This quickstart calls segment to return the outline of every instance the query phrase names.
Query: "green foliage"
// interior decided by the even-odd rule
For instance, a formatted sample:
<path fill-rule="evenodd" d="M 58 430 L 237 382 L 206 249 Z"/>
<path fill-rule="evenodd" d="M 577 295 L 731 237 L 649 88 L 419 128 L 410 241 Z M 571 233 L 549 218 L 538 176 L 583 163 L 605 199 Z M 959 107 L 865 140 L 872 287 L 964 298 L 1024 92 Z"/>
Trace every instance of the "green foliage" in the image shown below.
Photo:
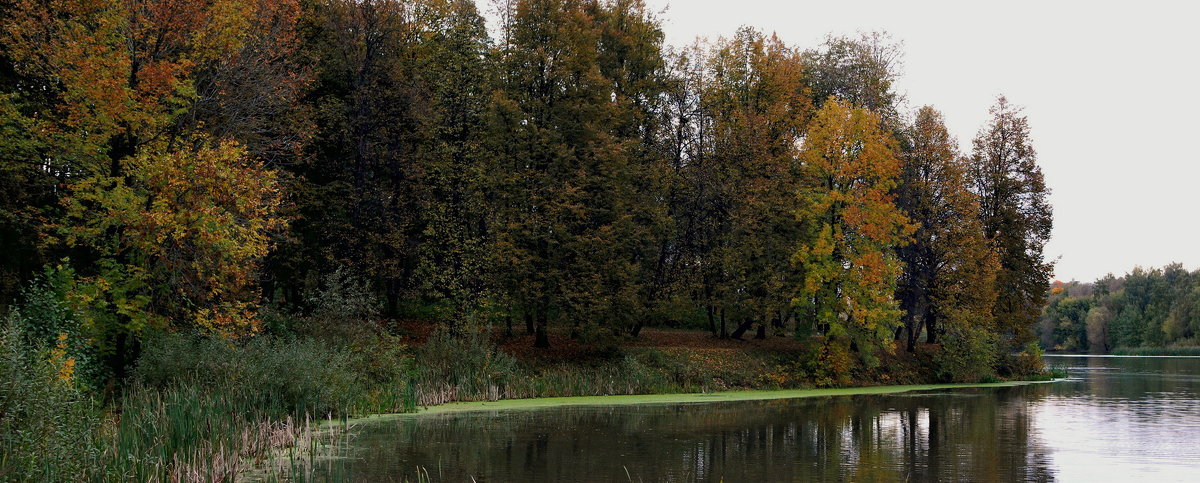
<path fill-rule="evenodd" d="M 97 461 L 101 448 L 99 443 L 101 415 L 92 399 L 68 377 L 64 377 L 62 362 L 49 359 L 44 347 L 31 346 L 15 314 L 5 319 L 0 337 L 0 449 L 0 476 L 7 481 L 72 481 L 81 479 L 93 471 L 100 470 Z"/>
<path fill-rule="evenodd" d="M 1038 327 L 1043 346 L 1051 349 L 1100 352 L 1111 351 L 1133 352 L 1171 347 L 1177 348 L 1195 345 L 1200 311 L 1200 271 L 1189 272 L 1177 263 L 1158 269 L 1144 269 L 1139 267 L 1121 277 L 1107 276 L 1089 284 L 1074 282 L 1053 286 Z"/>
<path fill-rule="evenodd" d="M 338 267 L 332 272 L 322 277 L 320 284 L 305 293 L 305 303 L 309 308 L 309 318 L 318 325 L 329 325 L 341 323 L 367 323 L 379 317 L 381 309 L 378 298 L 367 282 L 352 274 L 348 267 Z"/>
<path fill-rule="evenodd" d="M 996 334 L 988 330 L 957 324 L 952 324 L 947 327 L 942 337 L 940 346 L 933 355 L 933 359 L 939 380 L 943 382 L 987 382 L 996 380 L 997 351 L 999 346 Z M 1027 371 L 1019 374 L 1032 374 Z"/>
<path fill-rule="evenodd" d="M 355 355 L 345 348 L 331 346 L 309 338 L 288 340 L 268 337 L 259 337 L 243 342 L 215 338 L 168 334 L 147 339 L 133 376 L 135 381 L 144 387 L 163 390 L 175 387 L 194 387 L 198 390 L 219 393 L 265 416 L 303 418 L 306 414 L 318 417 L 349 412 L 365 392 L 362 377 L 354 370 Z"/>
<path fill-rule="evenodd" d="M 1091 297 L 1081 298 L 1067 297 L 1065 293 L 1052 297 L 1043 311 L 1041 319 L 1044 336 L 1048 336 L 1055 344 L 1049 347 L 1054 350 L 1072 352 L 1085 352 L 1089 349 L 1087 333 L 1087 316 L 1094 303 Z"/>
<path fill-rule="evenodd" d="M 102 361 L 103 353 L 95 338 L 95 327 L 85 323 L 75 308 L 68 300 L 74 281 L 74 272 L 69 266 L 61 265 L 55 267 L 45 267 L 44 272 L 23 289 L 20 307 L 12 312 L 9 317 L 10 323 L 19 329 L 29 346 L 48 351 L 62 345 L 62 357 L 71 359 L 73 366 L 73 378 L 82 388 L 97 388 L 102 386 L 111 373 Z"/>
<path fill-rule="evenodd" d="M 1200 346 L 1196 345 L 1176 347 L 1121 347 L 1113 350 L 1112 354 L 1116 355 L 1137 356 L 1200 356 Z"/>
<path fill-rule="evenodd" d="M 1001 360 L 999 366 L 1000 375 L 1014 377 L 1024 377 L 1041 375 L 1045 373 L 1045 368 L 1043 356 L 1044 352 L 1036 342 L 1031 341 L 1027 343 L 1021 352 L 1004 354 L 1000 356 Z"/>
<path fill-rule="evenodd" d="M 500 351 L 489 340 L 486 333 L 475 330 L 456 336 L 444 331 L 437 332 L 414 353 L 416 368 L 412 384 L 419 395 L 419 404 L 428 405 L 457 400 L 496 400 L 507 396 L 507 384 L 521 379 L 517 369 L 517 363 L 512 357 Z"/>

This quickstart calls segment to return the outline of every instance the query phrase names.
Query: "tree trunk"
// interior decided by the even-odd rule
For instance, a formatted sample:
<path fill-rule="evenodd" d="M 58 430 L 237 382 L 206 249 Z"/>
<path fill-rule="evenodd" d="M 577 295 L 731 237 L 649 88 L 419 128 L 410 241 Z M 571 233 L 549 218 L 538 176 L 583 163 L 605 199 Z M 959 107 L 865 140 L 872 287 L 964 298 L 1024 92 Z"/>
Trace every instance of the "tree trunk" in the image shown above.
<path fill-rule="evenodd" d="M 536 348 L 547 349 L 551 347 L 548 339 L 548 327 L 546 309 L 545 307 L 541 307 L 537 312 L 537 323 L 534 346 Z"/>
<path fill-rule="evenodd" d="M 756 331 L 755 339 L 764 340 L 766 339 L 766 324 L 759 324 L 757 328 L 757 333 Z"/>
<path fill-rule="evenodd" d="M 715 308 L 711 305 L 707 305 L 706 308 L 707 317 L 709 329 L 714 338 L 719 336 L 715 318 Z"/>
<path fill-rule="evenodd" d="M 742 340 L 742 337 L 745 333 L 754 323 L 754 318 L 748 318 L 738 325 L 738 326 L 730 336 L 730 338 L 738 340 Z"/>
<path fill-rule="evenodd" d="M 905 304 L 905 314 L 902 320 L 907 333 L 906 347 L 906 351 L 911 353 L 915 351 L 915 345 L 918 339 L 920 332 L 920 327 L 928 311 L 926 300 L 927 293 L 922 286 L 912 289 L 906 296 Z"/>
<path fill-rule="evenodd" d="M 724 339 L 729 337 L 728 336 L 727 328 L 726 324 L 725 309 L 721 307 L 720 312 L 720 338 Z"/>
<path fill-rule="evenodd" d="M 524 312 L 524 316 L 526 331 L 527 334 L 531 335 L 535 333 L 534 314 L 528 309 Z"/>
<path fill-rule="evenodd" d="M 911 320 L 906 321 L 907 342 L 906 347 L 907 352 L 915 352 L 915 345 L 918 339 L 920 331 L 920 323 L 917 323 L 910 319 Z"/>
<path fill-rule="evenodd" d="M 926 313 L 924 318 L 925 324 L 925 329 L 927 333 L 927 343 L 932 344 L 937 343 L 938 330 L 937 329 L 937 322 L 932 313 Z"/>

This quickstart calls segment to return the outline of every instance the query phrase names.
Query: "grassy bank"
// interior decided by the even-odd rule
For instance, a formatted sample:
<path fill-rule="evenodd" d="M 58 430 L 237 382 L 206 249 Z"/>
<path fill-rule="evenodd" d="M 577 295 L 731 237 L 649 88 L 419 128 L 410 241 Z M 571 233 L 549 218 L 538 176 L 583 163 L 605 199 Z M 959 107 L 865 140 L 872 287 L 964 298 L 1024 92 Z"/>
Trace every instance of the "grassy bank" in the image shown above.
<path fill-rule="evenodd" d="M 785 398 L 965 387 L 957 384 L 917 385 L 948 377 L 937 369 L 936 348 L 887 355 L 880 366 L 853 365 L 847 374 L 833 374 L 818 356 L 819 340 L 772 336 L 762 340 L 718 340 L 702 332 L 649 329 L 636 341 L 581 343 L 564 334 L 555 334 L 553 351 L 531 351 L 525 335 L 506 336 L 482 330 L 450 333 L 383 324 L 335 325 L 316 319 L 296 322 L 290 329 L 239 341 L 166 333 L 146 337 L 137 364 L 117 392 L 90 383 L 81 368 L 65 363 L 69 352 L 46 346 L 20 332 L 21 324 L 9 323 L 0 360 L 0 409 L 5 413 L 0 441 L 0 479 L 23 481 L 228 481 L 271 460 L 269 479 L 304 475 L 322 446 L 340 437 L 333 426 L 319 421 L 344 421 L 365 415 L 530 408 L 569 404 L 637 404 Z M 320 323 L 320 332 L 304 328 Z"/>

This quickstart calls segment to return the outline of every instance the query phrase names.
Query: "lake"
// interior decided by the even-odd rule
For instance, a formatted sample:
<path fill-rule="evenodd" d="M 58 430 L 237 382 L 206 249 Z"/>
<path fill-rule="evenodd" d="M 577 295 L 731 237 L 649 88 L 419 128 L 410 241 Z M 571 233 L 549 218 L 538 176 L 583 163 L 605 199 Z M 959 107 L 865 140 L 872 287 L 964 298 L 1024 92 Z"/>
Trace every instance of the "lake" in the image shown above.
<path fill-rule="evenodd" d="M 612 406 L 580 406 L 504 411 L 484 411 L 392 417 L 359 423 L 343 458 L 320 470 L 357 481 L 424 480 L 440 481 L 979 481 L 1200 481 L 1200 358 L 1047 356 L 1047 365 L 1068 369 L 1068 380 L 1008 387 L 968 388 L 888 394 L 729 402 Z"/>

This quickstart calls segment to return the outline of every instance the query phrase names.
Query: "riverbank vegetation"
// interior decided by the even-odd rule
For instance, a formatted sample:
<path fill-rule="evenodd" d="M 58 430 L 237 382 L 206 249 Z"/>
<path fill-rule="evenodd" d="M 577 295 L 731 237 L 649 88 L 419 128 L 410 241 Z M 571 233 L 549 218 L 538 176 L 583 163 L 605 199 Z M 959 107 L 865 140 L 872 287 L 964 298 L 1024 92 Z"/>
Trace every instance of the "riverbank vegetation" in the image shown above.
<path fill-rule="evenodd" d="M 520 0 L 499 6 L 492 36 L 475 4 L 467 0 L 357 1 L 0 1 L 0 310 L 5 318 L 0 474 L 22 479 L 226 479 L 271 452 L 311 437 L 311 421 L 463 400 L 992 380 L 1042 373 L 1033 328 L 1053 266 L 1042 257 L 1052 218 L 1027 119 L 1002 96 L 965 153 L 932 106 L 911 110 L 894 87 L 902 51 L 886 34 L 838 37 L 804 50 L 751 27 L 683 48 L 665 46 L 660 19 L 637 0 Z"/>
<path fill-rule="evenodd" d="M 1189 272 L 1182 265 L 1174 264 L 1158 269 L 1137 268 L 1119 278 L 1110 274 L 1091 283 L 1055 283 L 1037 326 L 1042 346 L 1049 350 L 1124 355 L 1200 355 L 1200 282 L 1200 271 Z"/>

